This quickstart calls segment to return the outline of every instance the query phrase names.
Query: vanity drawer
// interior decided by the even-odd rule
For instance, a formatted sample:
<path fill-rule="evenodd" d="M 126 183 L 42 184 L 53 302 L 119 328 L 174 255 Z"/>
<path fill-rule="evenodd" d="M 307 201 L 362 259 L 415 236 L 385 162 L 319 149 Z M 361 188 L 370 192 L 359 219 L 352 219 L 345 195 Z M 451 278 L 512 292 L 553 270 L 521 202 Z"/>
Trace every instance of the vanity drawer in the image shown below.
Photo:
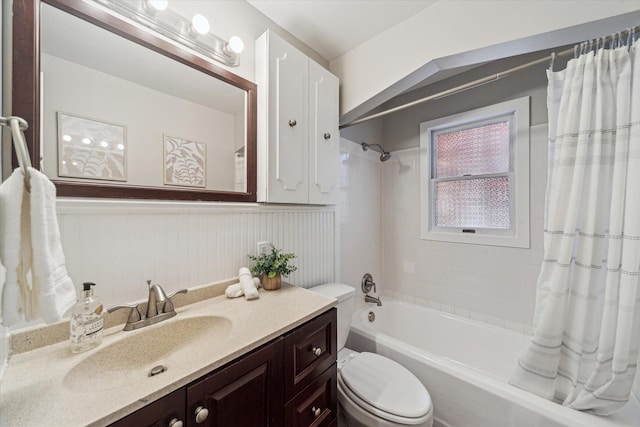
<path fill-rule="evenodd" d="M 306 387 L 318 376 L 337 361 L 336 309 L 334 308 L 303 325 L 285 337 L 285 401 L 289 400 Z"/>
<path fill-rule="evenodd" d="M 186 392 L 184 387 L 179 389 L 151 403 L 139 410 L 113 423 L 108 427 L 126 427 L 155 426 L 168 426 L 172 422 L 181 421 L 184 425 L 186 418 L 186 413 L 185 404 Z"/>
<path fill-rule="evenodd" d="M 285 408 L 285 426 L 290 427 L 304 427 L 308 426 L 319 427 L 331 426 L 337 415 L 337 364 L 334 364 L 317 378 L 293 399 L 289 401 Z"/>

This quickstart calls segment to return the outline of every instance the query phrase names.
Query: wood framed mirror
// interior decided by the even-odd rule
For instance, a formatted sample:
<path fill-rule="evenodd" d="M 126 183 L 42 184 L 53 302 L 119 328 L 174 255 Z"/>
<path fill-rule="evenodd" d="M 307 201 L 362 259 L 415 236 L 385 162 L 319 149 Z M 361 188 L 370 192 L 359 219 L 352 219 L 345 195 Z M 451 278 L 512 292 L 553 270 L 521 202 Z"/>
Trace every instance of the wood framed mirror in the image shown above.
<path fill-rule="evenodd" d="M 13 0 L 12 114 L 24 118 L 30 124 L 25 134 L 34 167 L 43 171 L 55 183 L 58 196 L 139 199 L 256 202 L 256 85 L 200 56 L 87 2 L 72 0 Z M 110 53 L 126 53 L 125 58 L 107 59 L 98 49 L 105 46 Z M 87 69 L 100 80 L 79 77 L 74 73 L 79 69 Z M 51 28 L 51 16 L 66 26 L 60 31 Z M 92 59 L 86 63 L 77 63 L 84 49 Z M 88 156 L 100 160 L 89 168 L 84 162 Z M 88 37 L 77 33 L 82 26 L 92 33 Z M 76 160 L 84 166 L 83 171 L 71 168 L 71 161 L 76 167 Z M 138 57 L 144 58 L 140 66 L 130 63 Z M 66 81 L 52 80 L 57 75 L 66 77 Z M 106 91 L 116 95 L 114 99 L 107 99 Z M 144 97 L 134 97 L 134 93 L 152 94 Z M 96 150 L 86 151 L 91 144 L 96 144 Z M 73 140 L 82 141 L 74 149 Z M 177 157 L 174 147 L 181 147 Z"/>

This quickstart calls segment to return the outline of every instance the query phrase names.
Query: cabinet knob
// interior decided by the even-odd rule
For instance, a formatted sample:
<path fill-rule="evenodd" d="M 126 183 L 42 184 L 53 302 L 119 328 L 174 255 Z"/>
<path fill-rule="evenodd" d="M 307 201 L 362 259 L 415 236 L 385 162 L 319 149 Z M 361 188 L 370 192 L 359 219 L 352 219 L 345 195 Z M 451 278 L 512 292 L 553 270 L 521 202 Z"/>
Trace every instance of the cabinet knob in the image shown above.
<path fill-rule="evenodd" d="M 297 125 L 297 121 L 294 119 L 290 119 L 288 123 L 290 127 L 295 127 Z"/>
<path fill-rule="evenodd" d="M 320 408 L 314 406 L 311 410 L 312 414 L 315 418 L 319 417 L 321 415 L 322 411 Z"/>
<path fill-rule="evenodd" d="M 201 406 L 198 406 L 195 410 L 195 417 L 196 423 L 201 423 L 205 421 L 207 419 L 209 412 L 207 409 Z"/>
<path fill-rule="evenodd" d="M 331 134 L 329 132 L 325 132 L 327 133 L 324 133 L 324 139 L 327 140 L 331 138 Z"/>
<path fill-rule="evenodd" d="M 176 418 L 173 418 L 173 419 L 169 421 L 168 427 L 183 427 L 184 425 L 183 421 L 180 420 Z"/>
<path fill-rule="evenodd" d="M 311 351 L 316 356 L 320 356 L 322 353 L 322 349 L 318 347 L 313 347 Z"/>

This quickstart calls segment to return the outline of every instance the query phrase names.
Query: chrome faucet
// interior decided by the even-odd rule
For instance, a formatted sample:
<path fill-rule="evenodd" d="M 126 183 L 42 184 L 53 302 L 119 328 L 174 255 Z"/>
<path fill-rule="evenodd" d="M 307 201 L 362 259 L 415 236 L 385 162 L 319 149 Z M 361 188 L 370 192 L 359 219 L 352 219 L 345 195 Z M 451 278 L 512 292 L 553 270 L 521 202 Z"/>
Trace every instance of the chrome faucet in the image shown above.
<path fill-rule="evenodd" d="M 378 298 L 368 295 L 372 288 L 376 293 L 376 285 L 371 274 L 367 273 L 363 276 L 361 283 L 361 287 L 362 291 L 366 294 L 365 297 L 365 302 L 372 302 L 377 304 L 377 306 L 382 306 L 382 301 L 381 303 L 379 296 Z"/>
<path fill-rule="evenodd" d="M 379 297 L 373 297 L 367 294 L 366 296 L 365 294 L 365 302 L 369 302 L 376 303 L 378 307 L 379 306 L 382 306 L 382 303 Z"/>
<path fill-rule="evenodd" d="M 145 326 L 151 325 L 170 318 L 176 315 L 174 305 L 171 298 L 177 294 L 186 294 L 188 289 L 183 289 L 169 295 L 165 293 L 161 286 L 156 284 L 152 285 L 151 280 L 147 280 L 149 291 L 146 314 L 145 318 L 142 319 L 138 304 L 128 305 L 120 305 L 109 308 L 107 312 L 111 313 L 119 309 L 130 308 L 131 310 L 124 328 L 125 331 L 138 329 Z"/>

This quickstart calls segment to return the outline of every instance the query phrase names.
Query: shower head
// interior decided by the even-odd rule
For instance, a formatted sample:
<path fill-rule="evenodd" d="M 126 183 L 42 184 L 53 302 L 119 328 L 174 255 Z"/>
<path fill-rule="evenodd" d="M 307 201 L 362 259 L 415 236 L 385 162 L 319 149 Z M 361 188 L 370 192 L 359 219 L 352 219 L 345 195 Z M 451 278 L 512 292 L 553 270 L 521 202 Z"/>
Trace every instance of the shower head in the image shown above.
<path fill-rule="evenodd" d="M 368 151 L 369 147 L 374 146 L 378 147 L 380 152 L 381 152 L 380 157 L 380 162 L 384 162 L 390 159 L 391 157 L 391 153 L 384 150 L 382 146 L 378 144 L 370 144 L 362 142 L 361 144 L 363 151 Z"/>

